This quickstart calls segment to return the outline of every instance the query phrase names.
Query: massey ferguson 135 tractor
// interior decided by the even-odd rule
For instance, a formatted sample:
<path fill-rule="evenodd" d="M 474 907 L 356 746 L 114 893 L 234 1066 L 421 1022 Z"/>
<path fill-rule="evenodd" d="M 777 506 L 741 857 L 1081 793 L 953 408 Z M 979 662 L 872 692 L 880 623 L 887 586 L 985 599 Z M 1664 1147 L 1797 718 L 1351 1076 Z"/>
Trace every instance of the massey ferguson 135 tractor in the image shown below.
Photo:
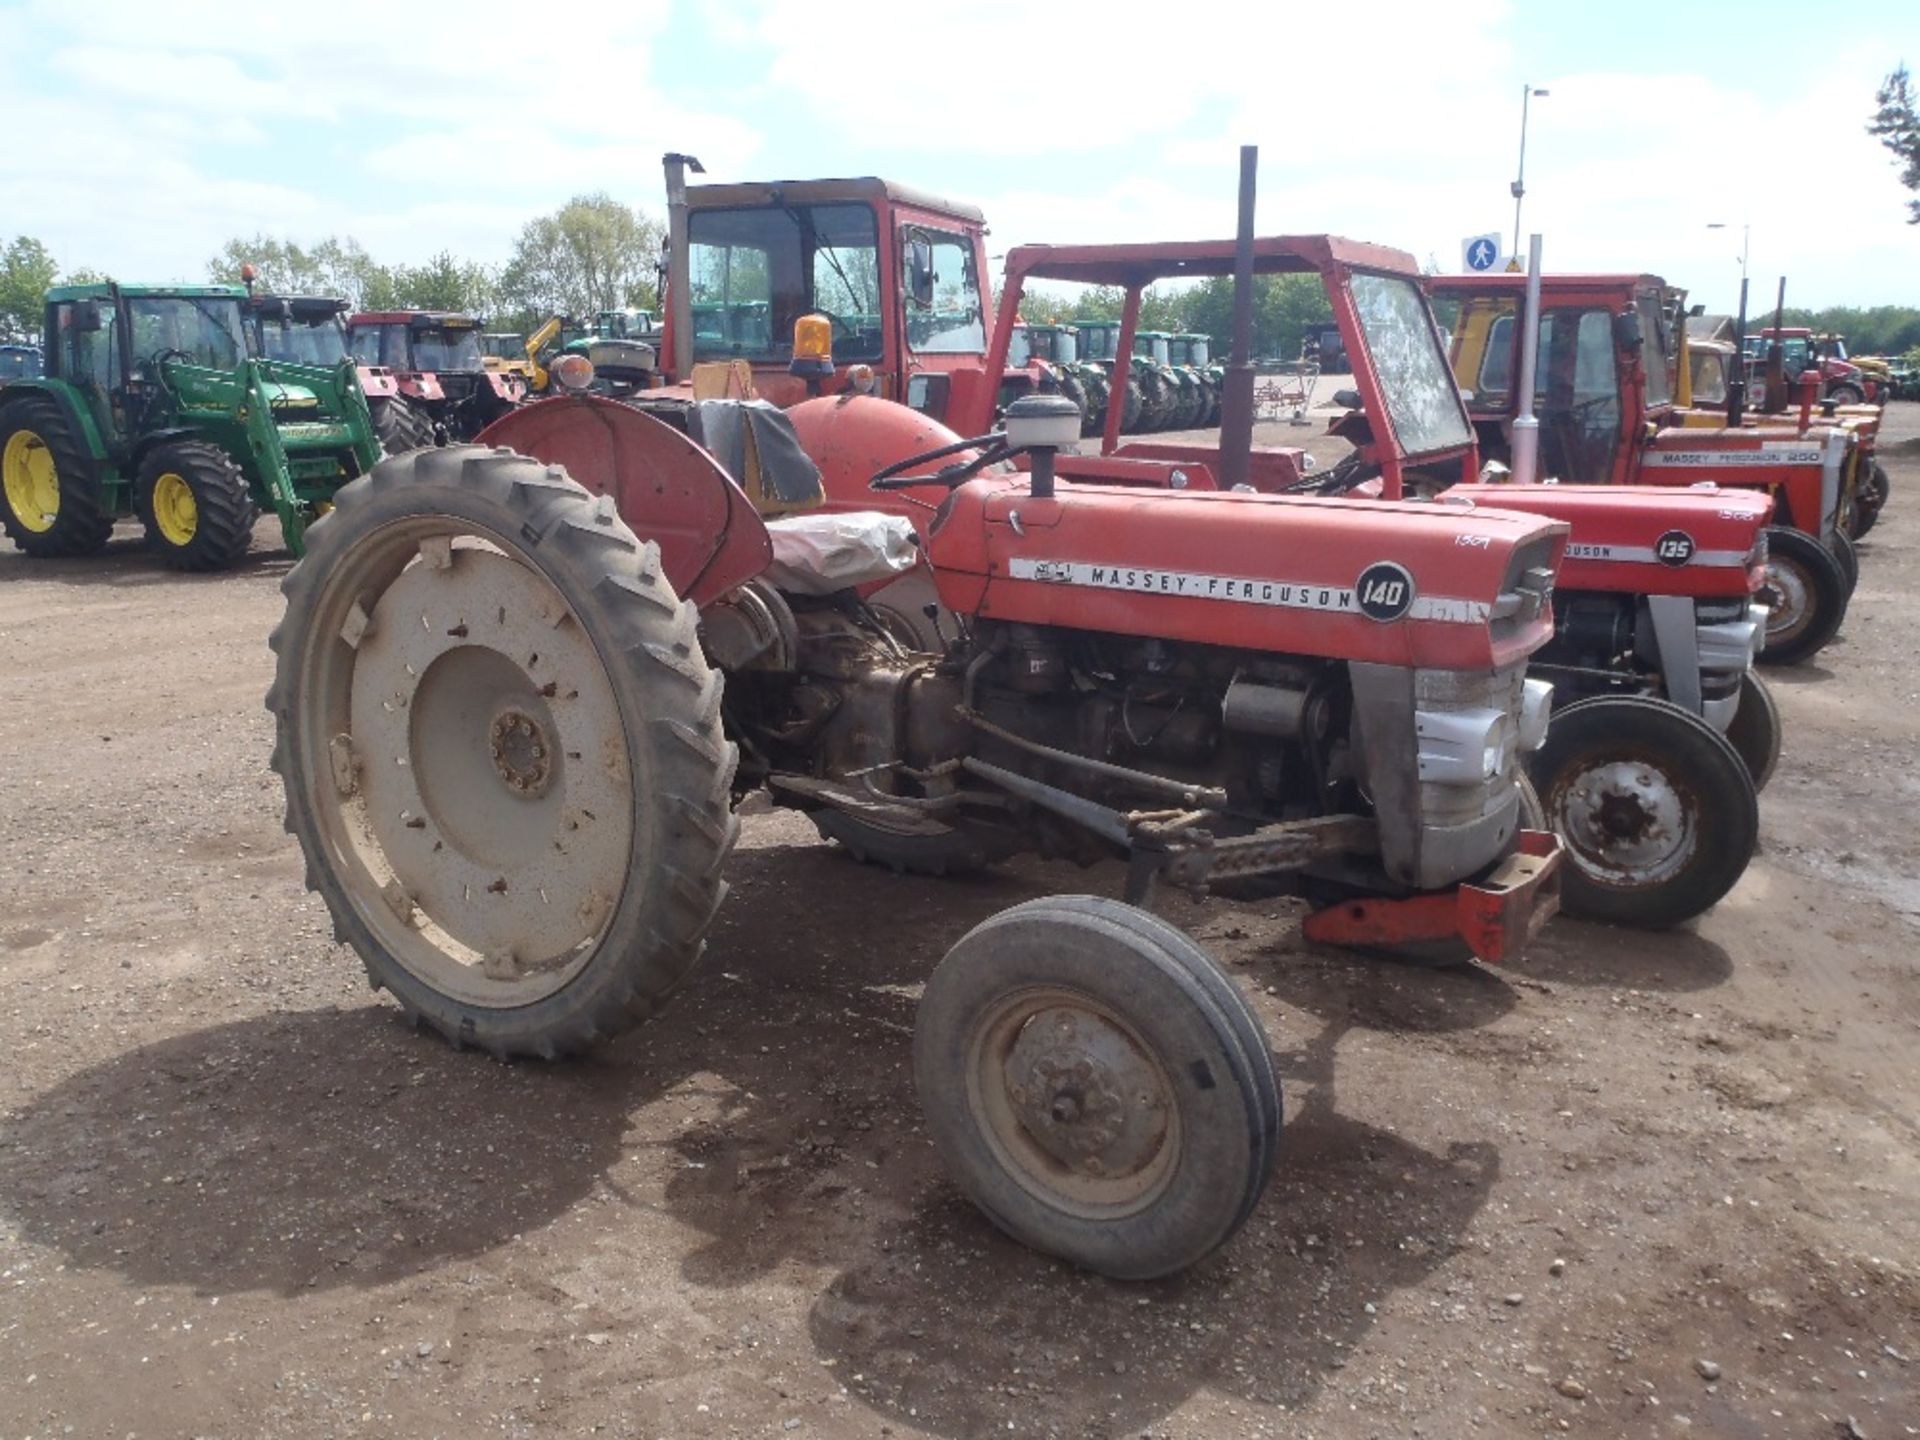
<path fill-rule="evenodd" d="M 1027 396 L 1008 409 L 1006 430 L 965 437 L 884 398 L 846 393 L 774 407 L 652 395 L 648 411 L 586 395 L 541 401 L 501 419 L 478 445 L 415 450 L 346 488 L 289 577 L 271 694 L 288 821 L 341 936 L 420 1024 L 500 1056 L 572 1054 L 651 1016 L 686 976 L 723 894 L 737 798 L 762 788 L 858 855 L 910 872 L 943 873 L 1026 851 L 1125 862 L 1125 900 L 1065 896 L 1014 906 L 964 936 L 931 976 L 915 1022 L 914 1071 L 932 1137 L 961 1186 L 997 1224 L 1029 1244 L 1112 1276 L 1148 1278 L 1188 1267 L 1229 1237 L 1256 1204 L 1272 1159 L 1280 1106 L 1266 1039 L 1230 975 L 1145 907 L 1157 888 L 1283 877 L 1320 904 L 1308 932 L 1347 945 L 1511 959 L 1554 904 L 1559 842 L 1522 824 L 1525 756 L 1544 736 L 1548 687 L 1525 678 L 1526 658 L 1548 640 L 1564 526 L 1493 509 L 1175 489 L 1176 465 L 1135 464 L 1125 484 L 1063 479 L 1080 418 L 1060 396 Z M 872 616 L 859 594 L 917 561 L 909 525 L 873 511 L 762 519 L 858 476 L 875 498 L 937 496 L 925 553 L 946 612 L 965 621 L 940 654 L 908 652 Z M 755 433 L 736 475 L 688 436 L 735 437 Z M 798 378 L 820 375 L 816 319 L 796 320 Z M 681 325 L 693 306 L 681 247 L 668 305 Z"/>
<path fill-rule="evenodd" d="M 351 307 L 343 298 L 309 296 L 287 297 L 253 292 L 250 267 L 242 267 L 250 288 L 246 306 L 253 352 L 269 360 L 334 368 L 350 355 L 345 318 Z M 432 422 L 401 395 L 397 378 L 386 365 L 357 365 L 358 377 L 382 451 L 388 455 L 434 442 Z"/>
<path fill-rule="evenodd" d="M 1768 624 L 1762 662 L 1790 665 L 1815 655 L 1838 632 L 1858 569 L 1849 533 L 1858 458 L 1855 433 L 1843 424 L 1765 423 L 1734 428 L 1677 425 L 1672 386 L 1675 342 L 1666 314 L 1668 289 L 1655 275 L 1543 275 L 1539 359 L 1533 407 L 1538 413 L 1542 473 L 1565 482 L 1687 487 L 1703 482 L 1765 491 L 1774 497 L 1774 523 L 1769 532 Z M 1515 320 L 1527 277 L 1513 274 L 1433 278 L 1428 289 L 1452 330 L 1451 361 L 1485 457 L 1506 460 L 1510 431 L 1520 407 L 1514 385 L 1519 333 Z"/>
<path fill-rule="evenodd" d="M 152 546 L 172 568 L 206 572 L 231 566 L 247 551 L 260 508 L 276 510 L 288 548 L 300 555 L 305 526 L 341 483 L 365 472 L 380 454 L 366 406 L 350 363 L 302 364 L 250 357 L 243 311 L 248 293 L 238 286 L 127 286 L 105 283 L 58 287 L 46 296 L 47 370 L 42 378 L 15 381 L 0 397 L 0 526 L 29 556 L 54 557 L 93 554 L 105 545 L 117 515 L 137 514 Z"/>
<path fill-rule="evenodd" d="M 382 366 L 395 376 L 401 398 L 454 440 L 466 440 L 526 399 L 526 380 L 510 371 L 488 369 L 481 350 L 479 321 L 447 312 L 405 310 L 355 313 L 347 322 L 351 355 L 362 366 Z"/>
<path fill-rule="evenodd" d="M 1555 594 L 1556 636 L 1536 660 L 1556 685 L 1555 725 L 1530 766 L 1548 819 L 1568 845 L 1562 901 L 1569 912 L 1625 924 L 1663 927 L 1696 916 L 1722 898 L 1742 874 L 1758 842 L 1757 788 L 1769 775 L 1779 750 L 1778 712 L 1751 668 L 1761 628 L 1753 597 L 1764 576 L 1766 497 L 1738 491 L 1504 485 L 1454 487 L 1460 504 L 1526 510 L 1572 526 Z M 1101 456 L 1061 456 L 1055 472 L 1070 482 L 1133 483 L 1151 491 L 1214 490 L 1235 440 L 1250 451 L 1248 483 L 1261 491 L 1391 496 L 1415 473 L 1454 478 L 1477 470 L 1476 448 L 1410 255 L 1327 236 L 1262 237 L 1253 241 L 1253 272 L 1319 274 L 1356 376 L 1355 409 L 1333 427 L 1357 447 L 1351 457 L 1323 472 L 1311 472 L 1301 450 L 1251 450 L 1250 426 L 1223 429 L 1220 446 L 1138 441 L 1122 445 L 1111 417 Z M 1115 286 L 1127 292 L 1135 319 L 1142 290 L 1157 279 L 1232 273 L 1234 245 L 1221 241 L 1109 246 L 1022 246 L 1007 255 L 1000 315 L 1004 324 L 1032 280 Z M 830 505 L 851 509 L 874 503 L 862 486 L 828 477 Z M 928 492 L 897 508 L 924 530 L 936 494 Z M 813 430 L 826 411 L 795 416 L 810 451 L 823 443 Z M 911 609 L 896 597 L 912 578 L 876 596 L 876 608 Z M 985 422 L 978 408 L 953 417 L 963 426 Z"/>

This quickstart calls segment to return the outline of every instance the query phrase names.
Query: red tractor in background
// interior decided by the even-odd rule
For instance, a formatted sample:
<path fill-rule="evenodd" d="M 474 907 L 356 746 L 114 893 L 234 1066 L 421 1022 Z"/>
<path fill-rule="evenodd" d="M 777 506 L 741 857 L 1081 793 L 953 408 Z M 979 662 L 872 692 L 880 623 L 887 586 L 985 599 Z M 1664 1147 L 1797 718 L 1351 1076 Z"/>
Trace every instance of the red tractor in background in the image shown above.
<path fill-rule="evenodd" d="M 1778 326 L 1768 325 L 1749 334 L 1743 343 L 1744 357 L 1750 372 L 1759 372 L 1768 362 L 1771 349 L 1778 343 L 1784 380 L 1796 388 L 1803 375 L 1812 373 L 1817 379 L 1817 398 L 1843 405 L 1885 402 L 1879 386 L 1861 368 L 1846 357 L 1844 341 L 1832 336 L 1816 337 L 1810 327 Z"/>
<path fill-rule="evenodd" d="M 1674 402 L 1675 328 L 1668 319 L 1669 289 L 1657 275 L 1543 275 L 1538 369 L 1532 407 L 1538 413 L 1542 473 L 1566 483 L 1688 487 L 1704 482 L 1763 491 L 1774 497 L 1774 522 L 1768 533 L 1768 620 L 1763 662 L 1792 665 L 1816 655 L 1839 630 L 1859 569 L 1850 534 L 1859 456 L 1858 435 L 1845 423 L 1767 418 L 1739 428 L 1688 423 Z M 1521 408 L 1513 381 L 1518 361 L 1518 315 L 1527 280 L 1521 273 L 1430 278 L 1427 283 L 1443 325 L 1451 329 L 1450 360 L 1484 457 L 1504 461 L 1510 456 L 1510 429 Z"/>
<path fill-rule="evenodd" d="M 1646 487 L 1455 486 L 1453 503 L 1521 510 L 1569 524 L 1572 534 L 1555 592 L 1556 636 L 1538 657 L 1556 687 L 1556 722 L 1531 768 L 1548 820 L 1569 846 L 1562 893 L 1568 912 L 1625 924 L 1662 927 L 1694 917 L 1724 897 L 1743 872 L 1758 843 L 1757 790 L 1771 774 L 1780 748 L 1779 714 L 1752 667 L 1764 625 L 1753 599 L 1765 578 L 1767 498 L 1736 491 L 1678 492 Z M 1245 483 L 1256 491 L 1398 498 L 1413 478 L 1473 476 L 1478 466 L 1476 439 L 1458 398 L 1412 257 L 1396 250 L 1327 236 L 1257 237 L 1250 257 L 1254 274 L 1307 273 L 1320 275 L 1355 377 L 1354 410 L 1333 428 L 1357 447 L 1342 463 L 1317 473 L 1300 450 L 1249 450 Z M 1236 247 L 1218 241 L 1096 246 L 1020 246 L 1008 254 L 989 373 L 1030 281 L 1116 286 L 1128 294 L 1119 344 L 1130 346 L 1143 290 L 1157 279 L 1232 274 Z M 1139 486 L 1145 505 L 1167 494 L 1217 490 L 1227 472 L 1230 434 L 1218 446 L 1121 440 L 1118 412 L 1110 412 L 1100 456 L 1058 455 L 1052 469 L 1064 482 Z M 893 507 L 932 539 L 940 494 L 900 491 Z M 836 412 L 810 408 L 794 420 L 810 453 L 828 446 Z M 829 504 L 851 510 L 875 503 L 854 476 L 828 474 Z M 959 429 L 985 431 L 992 417 L 969 388 L 970 401 L 949 414 Z M 908 611 L 911 580 L 875 598 Z"/>
<path fill-rule="evenodd" d="M 481 322 L 467 316 L 438 311 L 402 310 L 355 313 L 346 321 L 350 351 L 357 364 L 391 371 L 401 398 L 454 440 L 466 440 L 527 399 L 526 380 L 511 371 L 487 369 L 480 342 Z"/>

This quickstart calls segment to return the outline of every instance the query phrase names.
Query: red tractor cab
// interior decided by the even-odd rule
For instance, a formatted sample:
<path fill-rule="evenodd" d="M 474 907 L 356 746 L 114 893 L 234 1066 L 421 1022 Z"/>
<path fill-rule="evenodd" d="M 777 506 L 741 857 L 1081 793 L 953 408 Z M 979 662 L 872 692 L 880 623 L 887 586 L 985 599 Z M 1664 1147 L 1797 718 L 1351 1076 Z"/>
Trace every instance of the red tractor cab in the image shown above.
<path fill-rule="evenodd" d="M 686 382 L 694 365 L 740 360 L 750 367 L 756 394 L 782 407 L 851 388 L 896 400 L 939 420 L 951 406 L 983 402 L 1001 408 L 1028 393 L 1064 393 L 1085 411 L 1084 391 L 1063 384 L 1060 369 L 1033 353 L 1003 356 L 990 383 L 985 368 L 990 310 L 984 215 L 975 207 L 883 179 L 867 178 L 685 186 L 685 264 L 672 267 L 663 346 L 673 378 Z M 795 322 L 809 314 L 825 317 L 822 356 L 794 359 Z M 684 285 L 687 304 L 674 305 L 675 287 Z"/>
<path fill-rule="evenodd" d="M 1832 336 L 1816 337 L 1810 327 L 1765 326 L 1746 337 L 1743 348 L 1750 373 L 1760 371 L 1768 364 L 1771 348 L 1778 342 L 1784 382 L 1795 387 L 1809 371 L 1817 377 L 1819 398 L 1843 405 L 1857 405 L 1879 399 L 1876 388 L 1862 369 L 1847 358 L 1844 341 Z"/>
<path fill-rule="evenodd" d="M 401 397 L 454 439 L 467 440 L 526 399 L 525 381 L 515 373 L 487 369 L 480 341 L 481 323 L 472 317 L 440 311 L 402 310 L 355 313 L 348 321 L 349 344 L 356 363 L 392 371 Z"/>
<path fill-rule="evenodd" d="M 1764 491 L 1775 499 L 1769 546 L 1768 626 L 1763 661 L 1788 665 L 1812 657 L 1838 632 L 1858 572 L 1849 532 L 1858 459 L 1855 429 L 1841 423 L 1774 417 L 1739 427 L 1694 424 L 1675 404 L 1674 377 L 1680 343 L 1670 319 L 1672 292 L 1657 275 L 1543 275 L 1538 355 L 1532 408 L 1538 418 L 1541 475 L 1561 482 L 1686 488 L 1703 483 Z M 1524 274 L 1435 277 L 1426 282 L 1442 324 L 1450 330 L 1449 361 L 1484 457 L 1505 462 L 1510 457 L 1512 425 L 1520 410 L 1516 387 Z"/>

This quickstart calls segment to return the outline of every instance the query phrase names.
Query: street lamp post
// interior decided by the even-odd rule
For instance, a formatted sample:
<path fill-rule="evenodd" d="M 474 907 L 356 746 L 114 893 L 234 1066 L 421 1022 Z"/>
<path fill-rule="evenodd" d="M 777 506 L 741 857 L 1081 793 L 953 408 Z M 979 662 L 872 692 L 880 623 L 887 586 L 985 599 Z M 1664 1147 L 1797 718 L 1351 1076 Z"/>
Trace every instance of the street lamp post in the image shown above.
<path fill-rule="evenodd" d="M 1750 237 L 1750 222 L 1743 222 L 1742 227 L 1741 277 L 1744 285 L 1748 275 L 1748 268 Z M 1730 229 L 1728 222 L 1708 222 L 1706 228 L 1713 230 Z"/>
<path fill-rule="evenodd" d="M 1522 203 L 1525 191 L 1524 178 L 1527 127 L 1530 99 L 1534 97 L 1547 97 L 1550 93 L 1546 88 L 1533 88 L 1530 84 L 1522 83 L 1523 103 L 1518 166 L 1516 179 L 1510 187 L 1510 192 L 1515 201 L 1515 216 L 1512 254 L 1517 257 L 1521 231 L 1521 217 Z"/>

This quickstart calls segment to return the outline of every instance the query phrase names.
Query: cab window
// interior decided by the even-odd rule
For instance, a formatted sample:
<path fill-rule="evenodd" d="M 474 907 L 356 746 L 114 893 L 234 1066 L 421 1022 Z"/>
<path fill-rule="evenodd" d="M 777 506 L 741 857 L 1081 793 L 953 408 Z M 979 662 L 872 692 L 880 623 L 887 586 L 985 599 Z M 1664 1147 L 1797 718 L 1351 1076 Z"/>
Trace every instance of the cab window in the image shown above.
<path fill-rule="evenodd" d="M 979 354 L 985 351 L 984 307 L 972 240 L 967 236 L 921 229 L 918 234 L 930 242 L 933 282 L 933 303 L 922 307 L 912 296 L 912 274 L 903 274 L 902 291 L 908 343 L 915 352 Z M 911 267 L 911 247 L 904 247 L 903 266 Z"/>
<path fill-rule="evenodd" d="M 824 313 L 831 319 L 835 360 L 879 360 L 882 346 L 878 228 L 872 208 L 856 202 L 694 211 L 689 218 L 689 273 L 695 359 L 741 358 L 784 363 L 791 355 L 794 321 L 808 313 Z"/>
<path fill-rule="evenodd" d="M 60 332 L 60 342 L 64 350 L 62 369 L 64 379 L 104 395 L 120 386 L 119 330 L 110 304 L 101 304 L 99 311 L 101 326 L 93 330 L 81 329 L 77 322 L 78 305 L 68 302 L 57 307 L 56 324 Z"/>

